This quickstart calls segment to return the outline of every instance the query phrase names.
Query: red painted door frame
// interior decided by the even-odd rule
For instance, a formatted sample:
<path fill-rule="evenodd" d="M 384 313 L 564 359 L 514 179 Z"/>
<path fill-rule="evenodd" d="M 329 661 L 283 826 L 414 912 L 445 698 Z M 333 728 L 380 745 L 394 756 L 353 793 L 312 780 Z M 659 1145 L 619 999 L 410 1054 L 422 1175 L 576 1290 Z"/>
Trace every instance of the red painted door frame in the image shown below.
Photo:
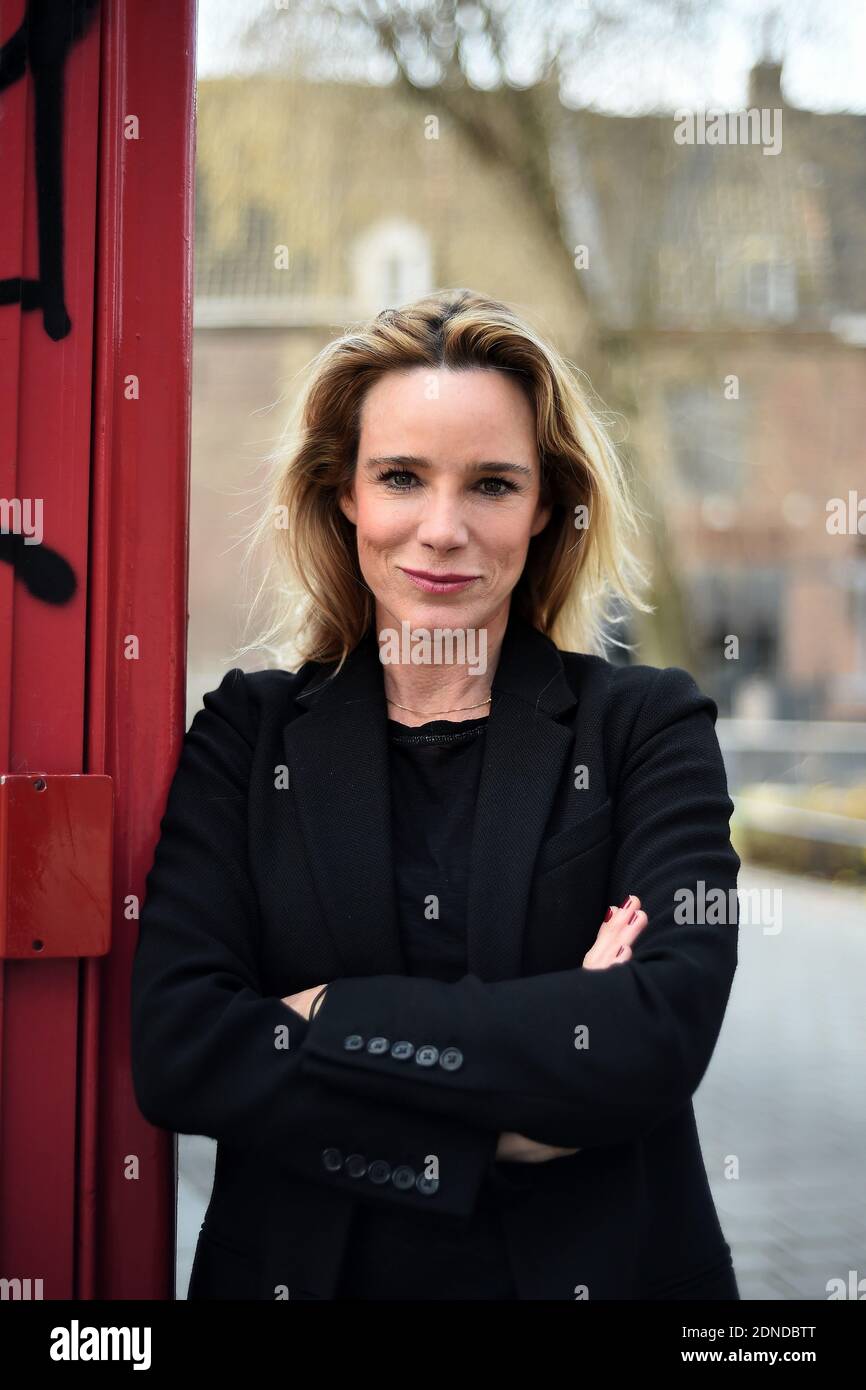
<path fill-rule="evenodd" d="M 35 134 L 44 104 L 31 69 L 0 92 L 4 169 L 0 226 L 0 282 L 26 278 L 18 302 L 0 302 L 0 496 L 42 502 L 42 543 L 19 547 L 20 562 L 0 564 L 0 738 L 5 772 L 103 773 L 113 778 L 115 806 L 111 951 L 98 959 L 0 960 L 0 1277 L 42 1280 L 42 1298 L 172 1298 L 174 1286 L 175 1141 L 147 1124 L 135 1105 L 129 1066 L 129 979 L 144 885 L 185 723 L 195 90 L 195 0 L 102 0 L 89 27 L 71 43 L 51 89 L 61 108 L 62 187 L 52 212 L 54 235 L 62 213 L 62 259 L 69 332 L 52 338 L 38 306 L 26 307 L 27 282 L 45 283 L 46 166 L 36 182 Z M 48 602 L 31 576 L 50 549 L 68 563 L 72 593 L 61 594 L 67 570 L 56 560 Z M 10 39 L 25 16 L 25 0 L 9 1 L 0 12 L 0 45 Z"/>

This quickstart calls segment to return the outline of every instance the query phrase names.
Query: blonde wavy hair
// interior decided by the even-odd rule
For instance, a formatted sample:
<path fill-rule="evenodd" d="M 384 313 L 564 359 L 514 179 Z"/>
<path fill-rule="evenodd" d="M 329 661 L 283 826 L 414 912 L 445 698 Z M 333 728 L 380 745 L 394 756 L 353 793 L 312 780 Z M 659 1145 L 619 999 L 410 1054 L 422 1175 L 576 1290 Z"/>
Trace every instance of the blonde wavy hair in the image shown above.
<path fill-rule="evenodd" d="M 524 569 L 511 597 L 519 612 L 562 649 L 603 654 L 608 640 L 625 647 L 611 632 L 624 619 L 623 606 L 652 611 L 638 592 L 649 580 L 629 540 L 639 534 L 639 510 L 629 494 L 623 468 L 601 413 L 591 406 L 589 383 L 507 305 L 467 289 L 439 291 L 397 309 L 388 309 L 330 342 L 312 361 L 310 374 L 276 450 L 266 458 L 274 469 L 262 515 L 251 531 L 245 562 L 266 551 L 265 570 L 247 620 L 255 628 L 261 601 L 269 603 L 270 613 L 234 656 L 265 648 L 283 665 L 286 647 L 273 644 L 285 629 L 295 659 L 342 664 L 375 619 L 375 603 L 359 567 L 354 528 L 338 505 L 338 499 L 351 484 L 357 461 L 362 403 L 370 387 L 387 372 L 412 368 L 493 369 L 508 372 L 526 393 L 534 409 L 543 498 L 552 501 L 552 515 L 543 531 L 531 539 Z"/>

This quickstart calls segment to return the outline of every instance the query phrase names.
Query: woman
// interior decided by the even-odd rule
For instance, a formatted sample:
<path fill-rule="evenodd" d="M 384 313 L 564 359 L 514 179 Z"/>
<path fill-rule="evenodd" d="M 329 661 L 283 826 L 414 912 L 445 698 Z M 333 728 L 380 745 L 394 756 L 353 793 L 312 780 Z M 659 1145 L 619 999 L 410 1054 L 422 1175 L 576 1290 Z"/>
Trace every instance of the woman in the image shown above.
<path fill-rule="evenodd" d="M 564 361 L 505 305 L 462 290 L 387 312 L 322 351 L 301 404 L 300 436 L 276 479 L 277 552 L 307 593 L 300 670 L 229 671 L 186 733 L 147 887 L 133 977 L 132 1065 L 138 1104 L 153 1124 L 218 1140 L 214 1187 L 197 1247 L 190 1299 L 679 1299 L 739 1297 L 698 1144 L 692 1100 L 716 1044 L 737 960 L 736 857 L 729 840 L 730 799 L 714 727 L 716 707 L 683 669 L 613 665 L 600 654 L 612 603 L 638 605 L 642 574 L 629 546 L 637 525 L 614 449 Z"/>

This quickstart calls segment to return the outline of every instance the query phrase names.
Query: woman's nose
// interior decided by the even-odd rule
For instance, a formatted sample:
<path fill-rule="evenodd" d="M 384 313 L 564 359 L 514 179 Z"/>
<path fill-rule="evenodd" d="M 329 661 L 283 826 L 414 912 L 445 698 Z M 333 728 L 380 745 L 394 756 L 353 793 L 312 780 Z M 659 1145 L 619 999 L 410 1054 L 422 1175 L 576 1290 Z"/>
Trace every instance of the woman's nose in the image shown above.
<path fill-rule="evenodd" d="M 468 538 L 468 530 L 462 515 L 459 499 L 443 496 L 425 501 L 424 509 L 418 527 L 418 538 L 421 543 L 441 548 L 464 544 Z"/>

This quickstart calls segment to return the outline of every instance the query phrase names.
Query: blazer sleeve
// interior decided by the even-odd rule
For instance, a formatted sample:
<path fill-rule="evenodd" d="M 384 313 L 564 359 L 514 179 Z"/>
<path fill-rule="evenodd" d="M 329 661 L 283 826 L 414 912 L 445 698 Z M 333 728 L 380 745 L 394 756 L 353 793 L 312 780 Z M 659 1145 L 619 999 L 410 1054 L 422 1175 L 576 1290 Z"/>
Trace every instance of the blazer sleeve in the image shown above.
<path fill-rule="evenodd" d="M 257 1152 L 292 1174 L 367 1201 L 467 1216 L 473 1211 L 483 1176 L 495 1155 L 496 1136 L 465 1120 L 406 1111 L 398 1097 L 377 1102 L 333 1092 L 318 1080 L 299 1074 L 300 1050 L 309 1023 L 275 997 L 263 996 L 258 972 L 260 912 L 248 865 L 247 808 L 254 739 L 243 672 L 233 668 L 205 699 L 184 739 L 148 876 L 132 973 L 131 1064 L 136 1102 L 147 1120 L 170 1131 L 207 1135 L 231 1147 Z M 347 1175 L 342 1159 L 353 1152 L 385 1160 L 373 1182 Z M 402 1169 L 401 1186 L 389 1176 Z"/>
<path fill-rule="evenodd" d="M 658 670 L 636 715 L 615 788 L 614 846 L 608 901 L 619 905 L 630 892 L 639 896 L 649 919 L 629 962 L 600 971 L 579 968 L 491 983 L 469 974 L 456 983 L 392 976 L 338 979 L 331 984 L 301 1046 L 303 1073 L 377 1101 L 392 1100 L 560 1146 L 583 1148 L 637 1139 L 690 1100 L 707 1067 L 719 1034 L 737 962 L 738 905 L 736 887 L 740 861 L 729 841 L 729 818 L 733 809 L 714 725 L 718 708 L 684 669 L 673 667 Z M 450 1065 L 410 1066 L 389 1056 L 345 1048 L 344 1040 L 351 1034 L 418 1039 L 438 1050 L 451 1049 Z"/>

